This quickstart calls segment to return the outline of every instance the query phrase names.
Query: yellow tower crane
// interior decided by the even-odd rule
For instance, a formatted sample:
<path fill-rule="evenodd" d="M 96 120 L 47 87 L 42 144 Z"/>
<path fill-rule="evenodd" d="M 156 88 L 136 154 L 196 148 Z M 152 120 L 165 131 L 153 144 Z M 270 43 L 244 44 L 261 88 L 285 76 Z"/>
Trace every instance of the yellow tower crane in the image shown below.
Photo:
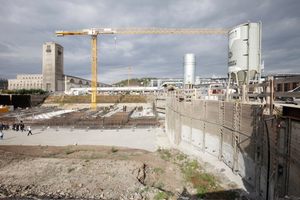
<path fill-rule="evenodd" d="M 86 29 L 74 31 L 56 31 L 56 36 L 61 37 L 67 35 L 90 35 L 92 40 L 91 45 L 91 49 L 92 53 L 91 60 L 91 78 L 92 84 L 91 105 L 91 109 L 96 111 L 97 107 L 97 35 L 100 34 L 187 34 L 210 33 L 228 33 L 229 29 L 183 29 L 163 28 L 93 28 L 89 29 Z"/>
<path fill-rule="evenodd" d="M 130 69 L 134 68 L 132 67 L 123 67 L 125 68 L 121 68 L 111 69 L 112 70 L 117 70 L 124 69 L 128 69 L 128 88 L 129 86 L 129 79 Z"/>

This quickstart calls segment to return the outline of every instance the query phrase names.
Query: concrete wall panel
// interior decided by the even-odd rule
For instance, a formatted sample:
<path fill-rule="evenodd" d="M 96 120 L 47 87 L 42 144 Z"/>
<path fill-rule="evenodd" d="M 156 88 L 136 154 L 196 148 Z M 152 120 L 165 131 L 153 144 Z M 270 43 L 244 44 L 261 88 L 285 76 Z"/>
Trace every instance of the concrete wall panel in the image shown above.
<path fill-rule="evenodd" d="M 206 133 L 205 134 L 205 152 L 206 152 L 216 157 L 219 157 L 219 147 L 220 139 L 217 137 L 213 135 Z"/>
<path fill-rule="evenodd" d="M 190 117 L 192 116 L 193 109 L 191 105 L 191 102 L 183 102 L 183 104 L 187 104 L 185 106 L 182 110 L 182 115 Z"/>
<path fill-rule="evenodd" d="M 193 145 L 198 148 L 202 150 L 203 148 L 203 131 L 195 128 L 192 128 L 192 145 Z"/>
<path fill-rule="evenodd" d="M 254 105 L 242 104 L 242 112 L 240 130 L 245 133 L 252 136 L 256 136 L 256 128 L 255 123 L 257 119 L 257 115 L 259 108 L 260 110 L 260 105 Z"/>
<path fill-rule="evenodd" d="M 191 127 L 192 127 L 191 123 L 191 119 L 187 117 L 182 117 L 182 123 L 181 130 L 182 136 L 182 140 L 187 142 L 190 143 L 191 141 Z"/>
<path fill-rule="evenodd" d="M 233 160 L 234 150 L 232 146 L 230 146 L 232 145 L 224 142 L 223 143 L 222 147 L 223 146 L 222 158 L 223 162 L 231 168 L 233 168 Z"/>
<path fill-rule="evenodd" d="M 191 140 L 190 136 L 190 132 L 191 130 L 190 126 L 184 125 L 182 125 L 182 140 L 186 142 L 190 143 L 190 138 Z"/>
<path fill-rule="evenodd" d="M 266 168 L 262 168 L 261 170 L 260 181 L 260 191 L 258 191 L 263 198 L 264 199 L 266 199 L 267 183 L 267 172 Z"/>
<path fill-rule="evenodd" d="M 242 153 L 239 153 L 238 156 L 238 169 L 240 176 L 242 176 L 246 182 L 247 181 L 250 185 L 254 186 L 255 174 L 255 164 L 253 159 L 252 159 L 248 156 Z"/>
<path fill-rule="evenodd" d="M 297 196 L 300 197 L 300 189 L 299 191 L 300 183 L 300 173 L 299 166 L 297 167 L 296 165 L 292 164 L 290 166 L 289 183 L 288 194 L 291 195 Z"/>
<path fill-rule="evenodd" d="M 300 147 L 299 149 L 300 143 L 300 123 L 299 121 L 291 120 L 291 139 L 290 152 L 291 160 L 295 160 L 293 161 L 295 162 L 290 165 L 289 184 L 288 193 L 289 195 L 300 196 L 300 189 L 299 191 L 300 185 Z"/>
<path fill-rule="evenodd" d="M 205 102 L 207 103 L 207 114 L 206 118 L 209 122 L 218 123 L 219 123 L 219 101 L 209 101 Z"/>
<path fill-rule="evenodd" d="M 235 104 L 231 102 L 225 102 L 224 105 L 224 113 L 225 111 L 224 116 L 225 116 L 224 125 L 230 128 L 233 128 L 234 116 L 234 108 Z"/>
<path fill-rule="evenodd" d="M 175 118 L 174 116 L 175 122 L 175 123 L 173 127 L 175 127 L 175 137 L 174 135 L 175 140 L 175 144 L 179 145 L 180 144 L 182 140 L 181 141 L 182 136 L 181 127 L 182 122 L 180 114 L 176 113 L 175 114 Z"/>
<path fill-rule="evenodd" d="M 193 118 L 200 119 L 204 120 L 205 114 L 205 101 L 201 100 L 194 100 L 193 109 Z"/>
<path fill-rule="evenodd" d="M 205 132 L 210 134 L 211 135 L 218 137 L 220 137 L 220 125 L 216 124 L 206 123 L 205 128 Z"/>
<path fill-rule="evenodd" d="M 300 163 L 300 150 L 299 146 L 300 142 L 300 122 L 292 120 L 291 127 L 291 158 L 295 160 L 296 162 Z"/>
<path fill-rule="evenodd" d="M 228 144 L 228 145 L 233 146 L 233 136 L 232 138 L 233 134 L 233 131 L 229 129 L 224 128 L 223 131 L 224 135 L 223 133 L 223 141 Z"/>
<path fill-rule="evenodd" d="M 251 138 L 248 136 L 241 134 L 240 135 L 239 146 L 238 146 L 241 151 L 245 154 L 249 156 L 254 160 L 255 156 L 256 148 L 255 144 L 255 140 Z"/>

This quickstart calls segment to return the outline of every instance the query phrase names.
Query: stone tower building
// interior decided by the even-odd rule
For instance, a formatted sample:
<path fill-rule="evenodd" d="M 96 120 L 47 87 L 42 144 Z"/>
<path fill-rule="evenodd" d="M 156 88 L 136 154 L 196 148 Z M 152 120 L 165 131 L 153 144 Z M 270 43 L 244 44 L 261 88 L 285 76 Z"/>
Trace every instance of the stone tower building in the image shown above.
<path fill-rule="evenodd" d="M 63 47 L 60 45 L 56 43 L 52 42 L 47 42 L 43 44 L 43 90 L 52 91 L 63 91 L 65 90 L 64 85 L 65 87 L 64 80 L 64 74 L 63 53 Z"/>

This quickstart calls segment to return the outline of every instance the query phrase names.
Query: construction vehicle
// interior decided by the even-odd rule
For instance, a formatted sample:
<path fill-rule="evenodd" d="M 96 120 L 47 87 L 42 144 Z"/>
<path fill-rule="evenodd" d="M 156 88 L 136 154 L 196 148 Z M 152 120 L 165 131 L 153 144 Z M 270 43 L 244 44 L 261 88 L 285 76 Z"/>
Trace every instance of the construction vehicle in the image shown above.
<path fill-rule="evenodd" d="M 59 37 L 62 37 L 66 35 L 87 35 L 91 36 L 91 73 L 92 88 L 91 103 L 91 109 L 96 111 L 97 107 L 97 35 L 100 34 L 188 34 L 211 33 L 228 33 L 229 29 L 183 29 L 163 28 L 93 28 L 89 29 L 86 29 L 74 31 L 56 31 L 56 35 Z"/>
<path fill-rule="evenodd" d="M 166 86 L 168 90 L 169 91 L 176 90 L 180 89 L 179 88 L 175 86 L 170 84 L 166 84 Z"/>

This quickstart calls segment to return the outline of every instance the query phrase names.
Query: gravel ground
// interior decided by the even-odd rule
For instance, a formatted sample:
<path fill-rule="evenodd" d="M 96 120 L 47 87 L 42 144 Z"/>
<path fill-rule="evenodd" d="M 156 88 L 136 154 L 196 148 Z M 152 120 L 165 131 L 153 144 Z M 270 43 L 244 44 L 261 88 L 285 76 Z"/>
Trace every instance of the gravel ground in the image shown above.
<path fill-rule="evenodd" d="M 63 128 L 56 129 L 56 127 L 43 130 L 39 128 L 33 127 L 33 135 L 27 136 L 27 132 L 15 132 L 11 130 L 4 132 L 4 140 L 0 141 L 0 198 L 17 199 L 111 199 L 197 199 L 201 198 L 208 199 L 247 199 L 243 190 L 243 186 L 239 185 L 238 176 L 229 173 L 230 169 L 217 160 L 202 157 L 210 163 L 208 170 L 197 165 L 203 162 L 198 153 L 198 158 L 192 153 L 186 152 L 182 153 L 171 146 L 165 132 L 160 129 L 144 130 L 102 130 L 74 130 Z M 204 188 L 208 181 L 196 181 L 190 177 L 190 173 L 197 175 L 217 174 L 213 179 L 214 184 Z M 199 196 L 199 190 L 196 186 L 207 190 L 205 196 Z"/>

